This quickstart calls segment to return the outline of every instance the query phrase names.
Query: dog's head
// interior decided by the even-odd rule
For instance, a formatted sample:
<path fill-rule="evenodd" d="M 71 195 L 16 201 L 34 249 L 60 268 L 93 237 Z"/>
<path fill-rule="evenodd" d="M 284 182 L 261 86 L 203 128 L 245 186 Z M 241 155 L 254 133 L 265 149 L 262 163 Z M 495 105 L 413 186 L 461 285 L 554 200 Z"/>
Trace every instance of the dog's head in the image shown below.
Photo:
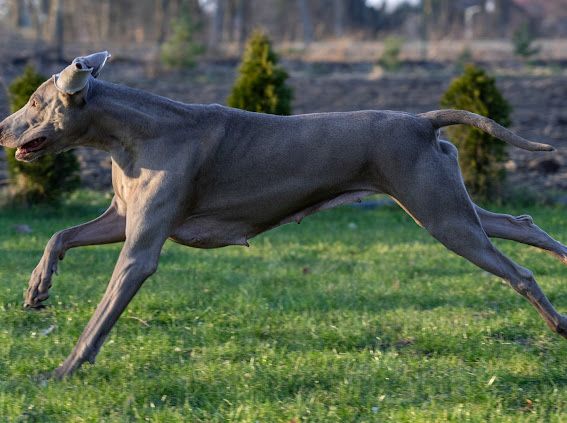
<path fill-rule="evenodd" d="M 27 104 L 0 123 L 0 146 L 16 148 L 16 159 L 29 162 L 48 153 L 59 153 L 74 147 L 78 145 L 89 129 L 91 119 L 87 104 L 89 89 L 89 79 L 97 77 L 109 56 L 108 52 L 101 52 L 86 56 L 77 58 L 68 66 L 59 73 L 42 84 L 31 96 Z"/>

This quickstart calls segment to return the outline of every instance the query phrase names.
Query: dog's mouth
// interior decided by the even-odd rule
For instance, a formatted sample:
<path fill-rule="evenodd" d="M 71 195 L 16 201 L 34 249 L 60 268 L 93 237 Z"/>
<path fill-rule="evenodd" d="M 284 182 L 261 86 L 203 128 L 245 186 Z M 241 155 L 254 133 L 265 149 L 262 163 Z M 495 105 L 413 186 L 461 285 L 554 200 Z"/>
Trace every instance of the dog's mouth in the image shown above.
<path fill-rule="evenodd" d="M 47 140 L 46 137 L 39 137 L 32 140 L 17 148 L 16 153 L 16 159 L 21 160 L 25 160 L 34 153 L 42 149 L 45 145 Z"/>

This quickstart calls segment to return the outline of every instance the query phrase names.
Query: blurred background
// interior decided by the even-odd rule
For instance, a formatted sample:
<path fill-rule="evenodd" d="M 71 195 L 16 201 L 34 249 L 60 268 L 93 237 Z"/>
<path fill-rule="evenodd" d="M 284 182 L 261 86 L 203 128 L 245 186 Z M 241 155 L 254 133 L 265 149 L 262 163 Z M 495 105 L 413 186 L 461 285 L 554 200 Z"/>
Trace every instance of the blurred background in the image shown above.
<path fill-rule="evenodd" d="M 511 128 L 528 138 L 553 144 L 560 150 L 556 154 L 532 153 L 511 149 L 505 165 L 509 182 L 516 186 L 552 190 L 561 194 L 567 187 L 567 102 L 567 0 L 197 0 L 0 0 L 0 118 L 9 113 L 7 88 L 29 63 L 46 77 L 56 72 L 76 56 L 107 49 L 114 55 L 101 76 L 107 80 L 136 87 L 185 102 L 225 104 L 238 73 L 238 67 L 248 37 L 259 28 L 267 35 L 289 77 L 288 83 L 293 90 L 292 113 L 370 109 L 389 109 L 419 112 L 440 108 L 440 100 L 453 78 L 461 74 L 467 63 L 474 63 L 496 79 L 496 85 L 511 106 Z M 110 185 L 109 158 L 103 153 L 80 149 L 77 153 L 83 186 L 106 190 Z M 8 179 L 4 161 L 0 155 L 0 185 Z"/>

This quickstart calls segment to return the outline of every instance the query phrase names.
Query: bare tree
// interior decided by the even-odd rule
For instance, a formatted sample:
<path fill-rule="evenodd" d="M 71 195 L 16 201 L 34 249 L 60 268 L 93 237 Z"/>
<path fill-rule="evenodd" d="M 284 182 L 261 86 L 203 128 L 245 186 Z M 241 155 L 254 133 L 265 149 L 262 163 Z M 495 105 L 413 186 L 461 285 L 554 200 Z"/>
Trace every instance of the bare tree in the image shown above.
<path fill-rule="evenodd" d="M 11 18 L 10 21 L 13 27 L 17 29 L 23 27 L 27 26 L 29 23 L 29 17 L 27 9 L 27 2 L 20 0 L 12 0 L 9 4 L 9 14 Z"/>
<path fill-rule="evenodd" d="M 333 4 L 334 20 L 334 25 L 333 25 L 335 37 L 339 37 L 343 36 L 344 30 L 344 4 L 343 0 L 334 0 Z"/>
<path fill-rule="evenodd" d="M 248 32 L 246 25 L 247 23 L 246 18 L 249 13 L 248 0 L 238 0 L 235 19 L 235 24 L 237 36 L 237 39 L 241 48 L 243 47 L 247 37 Z"/>
<path fill-rule="evenodd" d="M 212 18 L 212 24 L 210 29 L 209 40 L 209 47 L 216 48 L 223 38 L 224 22 L 225 9 L 226 3 L 225 5 L 226 0 L 215 0 L 215 7 Z"/>
<path fill-rule="evenodd" d="M 304 43 L 308 44 L 312 42 L 314 37 L 313 34 L 314 32 L 312 23 L 311 14 L 306 0 L 297 0 L 298 7 L 301 18 L 303 29 L 303 33 Z"/>
<path fill-rule="evenodd" d="M 169 19 L 170 0 L 155 0 L 155 25 L 156 29 L 155 42 L 156 46 L 154 50 L 154 58 L 150 61 L 149 65 L 146 69 L 148 76 L 155 76 L 159 68 L 160 58 L 160 54 L 162 46 L 166 40 L 168 31 L 167 31 Z"/>
<path fill-rule="evenodd" d="M 44 6 L 50 6 L 43 1 L 41 2 L 29 2 L 29 13 L 31 21 L 31 25 L 34 32 L 35 40 L 35 56 L 38 57 L 43 56 L 43 49 L 44 27 L 45 22 L 47 18 L 48 9 L 47 12 L 44 8 Z"/>
<path fill-rule="evenodd" d="M 64 9 L 63 0 L 51 0 L 48 23 L 49 21 L 49 26 L 50 38 L 56 61 L 64 61 L 64 40 Z"/>
<path fill-rule="evenodd" d="M 100 0 L 101 15 L 100 30 L 100 35 L 102 40 L 108 40 L 110 35 L 111 19 L 112 19 L 111 12 L 111 0 Z"/>

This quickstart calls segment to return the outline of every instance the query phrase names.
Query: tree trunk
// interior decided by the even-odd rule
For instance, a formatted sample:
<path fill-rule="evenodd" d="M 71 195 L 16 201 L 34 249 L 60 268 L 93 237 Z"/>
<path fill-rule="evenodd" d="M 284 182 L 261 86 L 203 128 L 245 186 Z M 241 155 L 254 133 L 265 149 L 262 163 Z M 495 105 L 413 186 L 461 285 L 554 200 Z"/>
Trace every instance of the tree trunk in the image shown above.
<path fill-rule="evenodd" d="M 313 28 L 311 16 L 306 0 L 297 0 L 297 2 L 302 22 L 303 30 L 303 38 L 305 44 L 310 44 L 313 40 Z"/>
<path fill-rule="evenodd" d="M 422 0 L 421 27 L 421 56 L 423 61 L 427 61 L 428 57 L 429 25 L 430 18 L 433 12 L 432 1 L 430 0 Z"/>
<path fill-rule="evenodd" d="M 14 28 L 17 29 L 28 26 L 29 24 L 29 15 L 26 9 L 26 3 L 21 0 L 12 0 L 9 5 L 9 13 L 11 18 L 10 20 Z"/>
<path fill-rule="evenodd" d="M 213 16 L 209 39 L 209 47 L 216 48 L 223 38 L 224 10 L 225 12 L 225 0 L 216 0 L 216 7 Z"/>
<path fill-rule="evenodd" d="M 103 42 L 107 42 L 110 38 L 111 16 L 111 7 L 110 0 L 101 0 L 100 5 L 101 9 L 100 32 L 100 37 Z"/>
<path fill-rule="evenodd" d="M 47 18 L 46 14 L 44 12 L 44 2 L 30 3 L 30 16 L 35 38 L 34 47 L 33 59 L 37 68 L 41 69 L 43 67 L 45 51 L 44 46 L 44 29 Z"/>
<path fill-rule="evenodd" d="M 55 55 L 55 60 L 60 62 L 64 62 L 64 26 L 63 13 L 64 11 L 63 0 L 52 0 L 50 15 L 51 31 L 51 40 L 53 48 Z"/>
<path fill-rule="evenodd" d="M 236 24 L 238 38 L 239 48 L 242 50 L 245 44 L 247 36 L 246 18 L 249 12 L 248 7 L 248 0 L 238 0 L 238 3 L 236 13 L 236 20 L 237 26 Z"/>
<path fill-rule="evenodd" d="M 334 33 L 335 37 L 342 37 L 344 32 L 344 4 L 343 0 L 334 0 L 333 6 L 334 10 Z"/>
<path fill-rule="evenodd" d="M 510 36 L 509 31 L 509 26 L 511 14 L 512 5 L 510 0 L 503 0 L 495 2 L 495 14 L 497 15 L 498 19 L 497 25 L 499 30 L 498 35 L 504 38 Z"/>

